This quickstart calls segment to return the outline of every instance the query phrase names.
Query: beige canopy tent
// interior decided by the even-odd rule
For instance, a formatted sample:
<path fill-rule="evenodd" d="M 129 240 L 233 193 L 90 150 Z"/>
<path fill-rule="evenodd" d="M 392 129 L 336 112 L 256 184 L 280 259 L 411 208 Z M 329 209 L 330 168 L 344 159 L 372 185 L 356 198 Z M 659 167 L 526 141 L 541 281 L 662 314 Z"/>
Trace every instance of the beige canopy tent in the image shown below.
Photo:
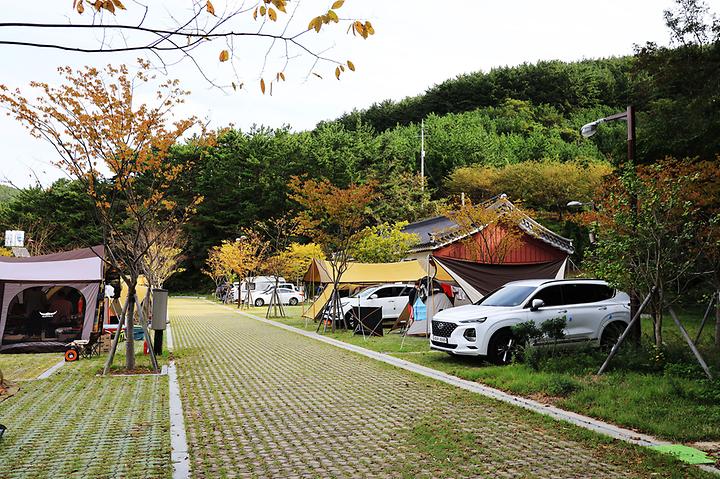
<path fill-rule="evenodd" d="M 364 285 L 401 282 L 414 282 L 426 276 L 427 272 L 417 260 L 403 262 L 385 263 L 347 263 L 347 270 L 339 277 L 339 285 Z M 313 259 L 304 277 L 305 282 L 325 285 L 324 290 L 312 305 L 303 313 L 304 317 L 314 319 L 318 316 L 332 296 L 334 282 L 333 266 L 326 260 Z"/>

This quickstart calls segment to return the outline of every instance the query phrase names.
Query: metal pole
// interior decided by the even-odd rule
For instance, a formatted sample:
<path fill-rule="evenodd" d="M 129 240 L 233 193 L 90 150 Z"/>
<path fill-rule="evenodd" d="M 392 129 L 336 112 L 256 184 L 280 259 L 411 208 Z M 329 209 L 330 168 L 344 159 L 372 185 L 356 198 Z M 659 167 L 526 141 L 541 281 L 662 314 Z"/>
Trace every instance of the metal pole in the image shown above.
<path fill-rule="evenodd" d="M 673 320 L 677 326 L 680 330 L 683 336 L 696 358 L 699 363 L 703 369 L 707 377 L 711 380 L 713 380 L 713 377 L 709 369 L 702 356 L 695 346 L 684 327 L 680 322 L 675 313 L 672 307 L 669 307 L 668 310 Z"/>
<path fill-rule="evenodd" d="M 421 191 L 424 191 L 425 162 L 424 133 L 424 118 L 421 121 L 421 162 L 420 166 L 421 170 Z"/>
<path fill-rule="evenodd" d="M 629 166 L 634 170 L 635 166 L 636 152 L 636 132 L 635 107 L 631 105 L 626 109 L 627 129 L 627 157 Z M 631 191 L 630 203 L 633 226 L 637 226 L 638 204 L 637 193 Z M 634 326 L 632 333 L 635 343 L 639 345 L 641 337 L 641 322 L 637 321 Z M 630 311 L 632 317 L 638 309 L 639 299 L 636 294 L 631 293 Z"/>
<path fill-rule="evenodd" d="M 600 368 L 597 374 L 600 375 L 605 371 L 610 362 L 617 352 L 623 342 L 632 330 L 634 324 L 639 321 L 642 312 L 649 302 L 656 290 L 654 286 L 634 315 L 615 345 L 614 345 L 605 361 Z"/>

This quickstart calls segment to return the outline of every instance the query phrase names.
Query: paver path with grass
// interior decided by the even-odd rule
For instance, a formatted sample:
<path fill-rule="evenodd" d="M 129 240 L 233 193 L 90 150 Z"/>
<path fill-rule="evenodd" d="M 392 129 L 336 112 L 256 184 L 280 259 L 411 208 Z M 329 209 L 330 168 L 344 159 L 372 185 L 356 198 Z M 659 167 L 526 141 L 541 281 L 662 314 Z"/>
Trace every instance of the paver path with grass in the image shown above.
<path fill-rule="evenodd" d="M 96 375 L 101 368 L 104 358 L 95 357 L 66 365 L 46 379 L 21 382 L 18 393 L 0 403 L 0 422 L 9 428 L 0 442 L 0 479 L 90 478 L 95 479 L 138 478 L 163 479 L 171 476 L 168 395 L 167 376 L 100 377 Z M 10 381 L 37 377 L 39 365 L 53 365 L 63 358 L 61 354 L 48 355 L 0 355 L 0 364 L 8 367 Z"/>
<path fill-rule="evenodd" d="M 650 472 L 642 467 L 645 460 L 634 448 L 618 455 L 617 444 L 598 445 L 565 425 L 466 392 L 242 316 L 226 308 L 198 300 L 174 299 L 171 303 L 171 322 L 189 446 L 193 478 L 245 477 L 644 477 Z"/>

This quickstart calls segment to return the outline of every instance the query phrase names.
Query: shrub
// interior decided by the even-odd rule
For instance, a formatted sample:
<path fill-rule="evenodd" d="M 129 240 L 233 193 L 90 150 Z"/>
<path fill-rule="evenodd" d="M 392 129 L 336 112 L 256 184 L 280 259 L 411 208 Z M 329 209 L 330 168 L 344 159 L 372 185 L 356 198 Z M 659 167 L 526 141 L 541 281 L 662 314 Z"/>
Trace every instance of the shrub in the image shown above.
<path fill-rule="evenodd" d="M 534 321 L 528 321 L 512 326 L 511 329 L 516 342 L 514 354 L 515 360 L 519 362 L 525 362 L 529 356 L 532 362 L 531 367 L 537 370 L 540 361 L 545 354 L 533 346 L 542 340 L 550 340 L 555 343 L 560 339 L 564 338 L 564 329 L 566 325 L 566 317 L 559 317 L 546 320 L 538 328 Z M 554 347 L 550 354 L 555 355 Z"/>

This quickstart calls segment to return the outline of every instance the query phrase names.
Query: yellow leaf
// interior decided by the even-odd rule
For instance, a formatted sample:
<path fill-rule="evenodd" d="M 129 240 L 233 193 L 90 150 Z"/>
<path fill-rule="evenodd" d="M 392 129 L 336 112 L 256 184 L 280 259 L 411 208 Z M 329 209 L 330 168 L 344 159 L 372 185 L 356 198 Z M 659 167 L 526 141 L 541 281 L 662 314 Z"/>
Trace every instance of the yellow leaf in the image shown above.
<path fill-rule="evenodd" d="M 278 10 L 284 13 L 286 13 L 285 2 L 286 4 L 285 0 L 273 0 L 273 4 L 277 7 Z"/>
<path fill-rule="evenodd" d="M 334 22 L 337 23 L 339 22 L 339 19 L 337 15 L 334 11 L 330 10 L 329 10 L 327 14 L 328 18 Z"/>
<path fill-rule="evenodd" d="M 256 7 L 253 13 L 253 17 L 256 21 L 257 19 L 258 11 L 258 7 L 257 9 Z"/>
<path fill-rule="evenodd" d="M 76 8 L 78 13 L 81 14 L 84 12 L 84 8 L 82 0 L 81 0 L 77 3 L 77 7 Z"/>
<path fill-rule="evenodd" d="M 260 87 L 263 94 L 265 94 L 265 92 L 266 88 L 264 79 L 261 79 L 260 82 Z"/>
<path fill-rule="evenodd" d="M 272 8 L 269 8 L 268 10 L 268 14 L 269 18 L 273 21 L 276 21 L 277 19 L 277 15 L 276 11 Z"/>
<path fill-rule="evenodd" d="M 349 60 L 347 62 L 348 67 L 351 71 L 355 71 L 355 66 L 353 62 Z"/>
<path fill-rule="evenodd" d="M 267 9 L 264 5 L 260 7 L 260 14 L 261 16 L 265 16 L 267 11 Z"/>
<path fill-rule="evenodd" d="M 104 8 L 114 14 L 115 12 L 115 7 L 112 1 L 105 1 L 104 4 Z"/>
<path fill-rule="evenodd" d="M 336 0 L 332 5 L 331 9 L 338 9 L 342 7 L 344 3 L 344 0 Z"/>
<path fill-rule="evenodd" d="M 229 60 L 229 51 L 227 50 L 222 50 L 220 53 L 219 58 L 220 62 L 224 62 Z"/>
<path fill-rule="evenodd" d="M 322 25 L 322 21 L 321 17 L 316 17 L 311 20 L 309 24 L 308 29 L 315 29 L 316 33 L 320 31 Z"/>
<path fill-rule="evenodd" d="M 279 75 L 280 79 L 284 81 L 286 80 L 285 77 L 284 73 L 282 72 L 280 72 Z"/>
<path fill-rule="evenodd" d="M 341 72 L 340 68 L 338 67 L 336 67 L 335 71 L 335 75 L 338 80 L 339 80 Z"/>
<path fill-rule="evenodd" d="M 214 7 L 210 1 L 208 0 L 206 4 L 206 9 L 208 13 L 214 16 L 215 15 L 215 11 Z"/>
<path fill-rule="evenodd" d="M 126 10 L 125 6 L 119 1 L 121 0 L 112 0 L 112 1 L 116 8 L 118 8 L 122 10 Z"/>
<path fill-rule="evenodd" d="M 369 21 L 366 21 L 365 26 L 366 29 L 369 35 L 373 35 L 375 32 L 373 27 Z"/>

